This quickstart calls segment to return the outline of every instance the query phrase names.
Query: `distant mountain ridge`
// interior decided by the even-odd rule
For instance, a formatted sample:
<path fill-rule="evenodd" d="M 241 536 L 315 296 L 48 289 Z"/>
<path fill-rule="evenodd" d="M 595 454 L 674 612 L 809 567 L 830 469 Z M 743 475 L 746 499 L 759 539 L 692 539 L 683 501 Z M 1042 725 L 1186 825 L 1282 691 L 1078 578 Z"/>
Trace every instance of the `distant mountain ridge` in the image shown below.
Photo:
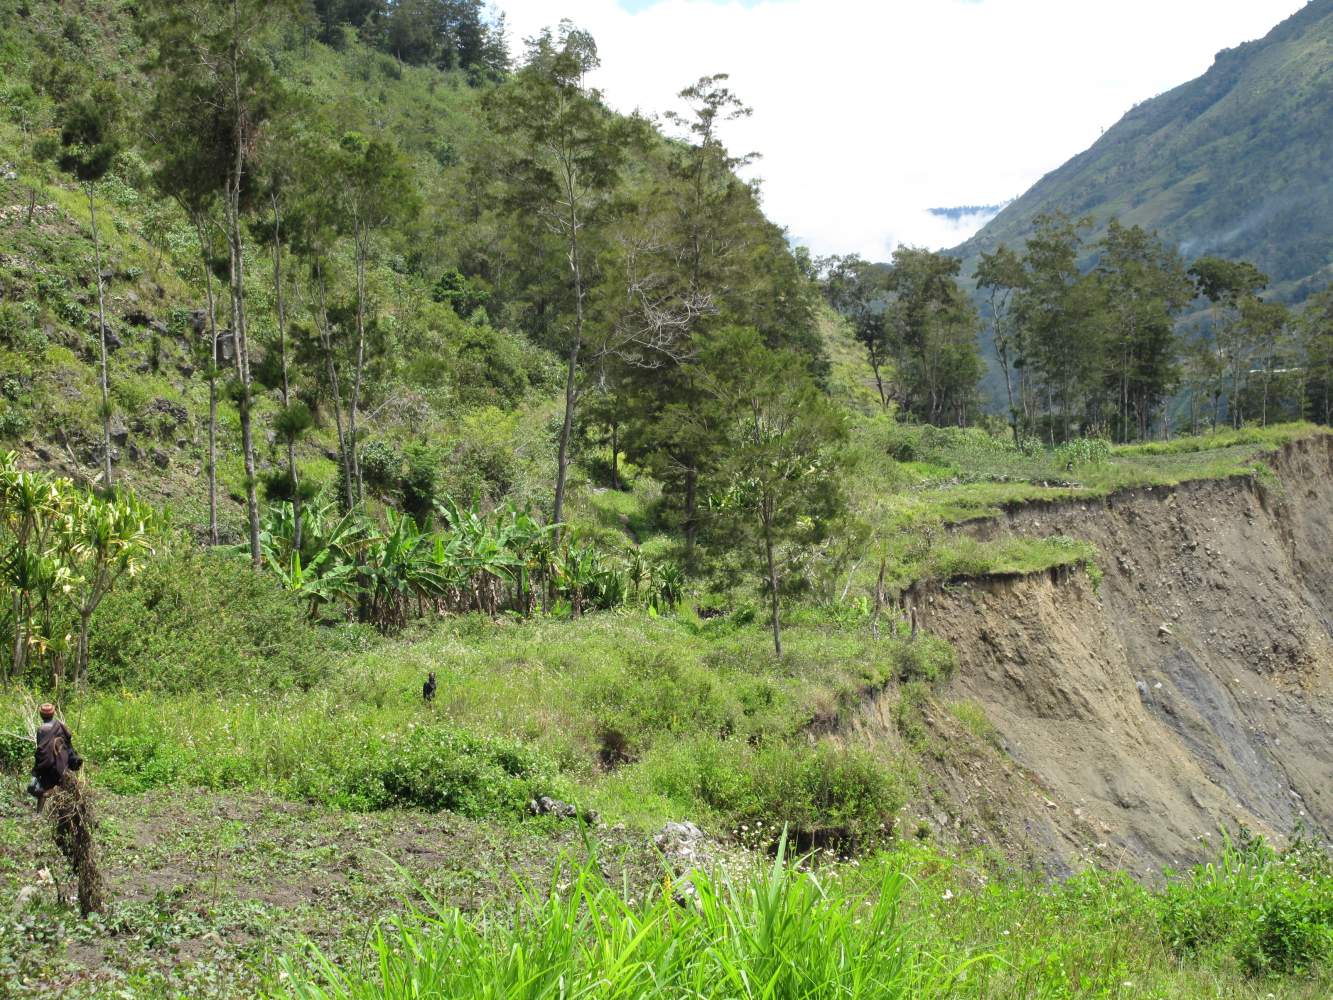
<path fill-rule="evenodd" d="M 1219 52 L 1212 67 L 1201 77 L 1135 107 L 1091 147 L 1049 174 L 953 252 L 964 259 L 963 274 L 970 277 L 978 255 L 1001 244 L 1022 244 L 1038 214 L 1055 210 L 1093 216 L 1099 233 L 1111 217 L 1156 230 L 1190 258 L 1207 254 L 1250 260 L 1271 276 L 1275 295 L 1297 303 L 1333 279 L 1333 0 L 1314 0 L 1275 28 L 1265 38 Z"/>

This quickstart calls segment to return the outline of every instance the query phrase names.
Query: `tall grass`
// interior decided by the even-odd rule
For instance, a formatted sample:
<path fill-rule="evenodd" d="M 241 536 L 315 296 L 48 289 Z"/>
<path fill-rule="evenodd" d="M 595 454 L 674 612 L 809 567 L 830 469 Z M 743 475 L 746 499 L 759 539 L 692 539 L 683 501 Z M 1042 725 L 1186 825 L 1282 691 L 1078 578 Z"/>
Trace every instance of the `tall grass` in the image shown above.
<path fill-rule="evenodd" d="M 515 912 L 472 915 L 433 905 L 379 925 L 367 953 L 332 956 L 315 950 L 283 960 L 276 996 L 285 1000 L 396 1000 L 409 997 L 492 998 L 902 998 L 974 1000 L 1195 1000 L 1206 997 L 1258 1000 L 1323 1000 L 1333 986 L 1333 858 L 1308 845 L 1277 852 L 1255 837 L 1228 843 L 1218 864 L 1199 867 L 1156 888 L 1093 868 L 1060 883 L 1000 870 L 977 857 L 951 856 L 928 844 L 904 844 L 855 866 L 824 866 L 808 871 L 786 864 L 782 845 L 772 866 L 738 875 L 694 873 L 685 885 L 668 879 L 643 901 L 603 880 L 594 862 L 558 875 L 542 890 L 529 889 Z"/>
<path fill-rule="evenodd" d="M 871 893 L 859 898 L 828 889 L 818 875 L 789 868 L 781 848 L 770 869 L 743 877 L 694 873 L 685 891 L 668 881 L 641 905 L 605 882 L 592 864 L 578 871 L 567 888 L 557 880 L 546 894 L 527 893 L 520 911 L 501 921 L 438 907 L 393 921 L 375 934 L 369 968 L 343 969 L 316 951 L 310 966 L 289 960 L 278 996 L 299 1000 L 356 1000 L 431 997 L 537 1000 L 547 998 L 735 998 L 743 1000 L 843 998 L 847 1000 L 944 997 L 982 955 L 941 959 L 916 944 L 900 917 L 904 876 L 888 869 Z"/>

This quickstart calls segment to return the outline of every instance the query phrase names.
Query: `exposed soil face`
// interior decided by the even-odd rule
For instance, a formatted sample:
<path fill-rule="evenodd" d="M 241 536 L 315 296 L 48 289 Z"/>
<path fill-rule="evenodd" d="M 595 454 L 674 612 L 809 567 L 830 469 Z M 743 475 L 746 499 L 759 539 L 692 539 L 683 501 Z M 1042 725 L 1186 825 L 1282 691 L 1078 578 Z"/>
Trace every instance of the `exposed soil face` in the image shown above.
<path fill-rule="evenodd" d="M 1026 508 L 968 529 L 986 537 L 1067 535 L 1096 543 L 1104 576 L 1098 587 L 1080 571 L 943 588 L 919 599 L 922 625 L 956 644 L 962 665 L 944 696 L 973 699 L 983 705 L 1015 767 L 991 791 L 990 811 L 1023 826 L 1026 847 L 1056 873 L 1093 855 L 1148 875 L 1216 855 L 1221 827 L 1242 824 L 1282 841 L 1302 828 L 1324 839 L 1333 839 L 1333 442 L 1323 438 L 1293 444 L 1271 460 L 1277 475 L 1127 491 L 1097 502 Z"/>

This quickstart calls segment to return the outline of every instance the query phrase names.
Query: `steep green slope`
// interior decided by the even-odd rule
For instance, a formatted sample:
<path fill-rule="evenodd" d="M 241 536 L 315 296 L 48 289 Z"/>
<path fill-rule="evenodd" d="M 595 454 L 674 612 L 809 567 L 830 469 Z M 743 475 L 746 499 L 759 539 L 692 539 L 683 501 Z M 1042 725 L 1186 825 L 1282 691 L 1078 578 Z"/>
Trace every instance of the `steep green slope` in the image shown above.
<path fill-rule="evenodd" d="M 964 274 L 971 274 L 977 256 L 1002 244 L 1020 243 L 1031 230 L 1033 217 L 1054 210 L 1094 216 L 1099 230 L 1112 217 L 1158 231 L 1190 257 L 1208 254 L 1251 260 L 1272 276 L 1276 293 L 1297 303 L 1333 278 L 1333 0 L 1314 0 L 1266 36 L 1220 53 L 1206 75 L 1135 107 L 1093 146 L 1041 180 L 956 251 L 965 258 Z"/>
<path fill-rule="evenodd" d="M 140 123 L 150 92 L 139 68 L 146 54 L 134 29 L 135 5 L 119 1 L 16 3 L 0 1 L 0 450 L 16 449 L 23 464 L 90 480 L 98 467 L 97 302 L 88 206 L 81 190 L 35 152 L 42 137 L 59 133 L 61 103 L 86 91 L 90 77 L 113 85 L 123 105 L 126 144 L 109 175 L 93 187 L 103 246 L 116 477 L 174 513 L 180 526 L 199 530 L 206 519 L 206 334 L 201 327 L 206 295 L 194 229 L 179 207 L 156 191 Z M 463 74 L 405 65 L 350 36 L 337 49 L 303 38 L 297 30 L 273 57 L 293 96 L 322 111 L 333 129 L 389 134 L 407 157 L 424 210 L 385 235 L 368 277 L 379 340 L 363 400 L 366 444 L 392 456 L 417 447 L 443 493 L 534 499 L 552 451 L 547 416 L 553 411 L 559 364 L 509 321 L 514 288 L 496 290 L 489 311 L 462 316 L 431 292 L 436 280 L 461 268 L 477 274 L 480 260 L 504 258 L 502 231 L 478 206 L 474 165 L 488 156 L 480 106 L 485 90 L 469 86 Z M 283 458 L 270 425 L 280 405 L 271 259 L 257 237 L 247 246 L 247 294 L 253 302 L 261 476 L 276 474 Z M 297 455 L 310 482 L 325 490 L 337 484 L 336 433 L 318 384 L 307 292 L 296 289 L 292 329 L 297 397 L 308 398 L 317 421 Z M 236 538 L 244 495 L 237 407 L 223 387 L 219 421 L 219 473 L 223 538 Z M 334 308 L 347 309 L 352 261 L 346 247 L 338 247 L 329 262 Z M 225 256 L 215 267 L 214 294 L 225 297 Z"/>

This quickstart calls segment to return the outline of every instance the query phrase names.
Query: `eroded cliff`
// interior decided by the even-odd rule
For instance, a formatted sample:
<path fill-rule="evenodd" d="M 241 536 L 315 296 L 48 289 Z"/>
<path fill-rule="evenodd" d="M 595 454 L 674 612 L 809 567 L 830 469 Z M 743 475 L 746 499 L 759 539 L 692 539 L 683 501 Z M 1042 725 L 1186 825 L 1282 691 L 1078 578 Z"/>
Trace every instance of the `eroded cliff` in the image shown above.
<path fill-rule="evenodd" d="M 1220 830 L 1241 824 L 1282 841 L 1300 831 L 1333 840 L 1333 439 L 1322 437 L 1295 443 L 1270 459 L 1274 474 L 1123 492 L 1096 502 L 1026 508 L 968 529 L 979 534 L 1067 535 L 1097 544 L 1101 575 L 1073 572 L 959 584 L 918 596 L 924 626 L 955 643 L 961 667 L 940 699 L 976 701 L 998 732 L 999 753 L 962 762 L 941 757 L 931 782 L 949 804 L 935 807 L 936 826 L 1006 847 L 1059 873 L 1090 859 L 1125 866 L 1143 875 L 1215 855 Z M 946 731 L 951 722 L 937 709 L 931 722 Z"/>

